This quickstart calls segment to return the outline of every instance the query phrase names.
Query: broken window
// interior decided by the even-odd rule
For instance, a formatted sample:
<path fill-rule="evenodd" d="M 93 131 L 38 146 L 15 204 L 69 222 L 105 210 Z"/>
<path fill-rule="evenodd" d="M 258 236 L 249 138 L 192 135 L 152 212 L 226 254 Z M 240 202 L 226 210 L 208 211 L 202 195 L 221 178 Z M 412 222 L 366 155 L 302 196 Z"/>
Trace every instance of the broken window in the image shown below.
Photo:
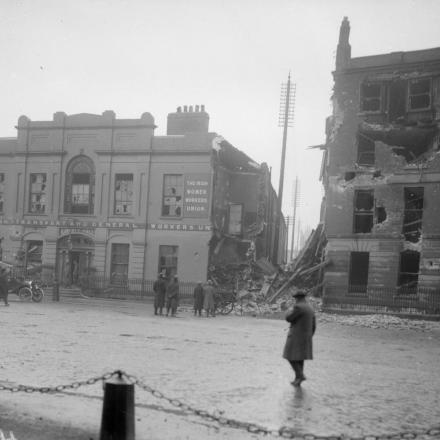
<path fill-rule="evenodd" d="M 350 255 L 349 284 L 348 291 L 350 293 L 366 293 L 368 284 L 369 262 L 369 252 L 351 252 Z"/>
<path fill-rule="evenodd" d="M 375 141 L 363 133 L 359 132 L 357 138 L 358 150 L 358 154 L 357 161 L 359 165 L 367 165 L 367 166 L 375 164 Z"/>
<path fill-rule="evenodd" d="M 116 174 L 115 179 L 115 193 L 114 210 L 114 214 L 119 215 L 128 215 L 133 214 L 132 210 L 133 202 L 133 174 Z"/>
<path fill-rule="evenodd" d="M 361 104 L 361 111 L 366 112 L 381 112 L 381 107 L 382 89 L 381 84 L 377 83 L 363 83 L 361 86 L 361 94 L 360 98 Z"/>
<path fill-rule="evenodd" d="M 44 214 L 46 209 L 46 173 L 30 173 L 30 184 L 29 207 L 29 212 L 37 214 Z"/>
<path fill-rule="evenodd" d="M 398 284 L 399 293 L 411 293 L 415 294 L 417 290 L 419 272 L 420 258 L 420 253 L 416 251 L 408 250 L 400 253 L 400 264 Z"/>
<path fill-rule="evenodd" d="M 229 204 L 229 215 L 228 230 L 228 234 L 233 235 L 240 235 L 242 232 L 242 220 L 243 204 Z"/>
<path fill-rule="evenodd" d="M 374 214 L 374 195 L 373 190 L 356 190 L 354 194 L 354 233 L 367 233 L 371 232 L 373 226 Z"/>
<path fill-rule="evenodd" d="M 181 175 L 165 174 L 163 184 L 162 211 L 162 216 L 173 217 L 181 217 L 182 213 L 183 184 L 183 176 Z"/>
<path fill-rule="evenodd" d="M 431 79 L 416 79 L 410 80 L 409 85 L 409 110 L 420 110 L 429 109 L 431 105 Z"/>
<path fill-rule="evenodd" d="M 410 187 L 412 188 L 404 187 L 404 206 L 403 225 L 402 232 L 406 240 L 413 242 L 417 242 L 420 238 L 422 227 L 423 207 L 424 187 Z"/>

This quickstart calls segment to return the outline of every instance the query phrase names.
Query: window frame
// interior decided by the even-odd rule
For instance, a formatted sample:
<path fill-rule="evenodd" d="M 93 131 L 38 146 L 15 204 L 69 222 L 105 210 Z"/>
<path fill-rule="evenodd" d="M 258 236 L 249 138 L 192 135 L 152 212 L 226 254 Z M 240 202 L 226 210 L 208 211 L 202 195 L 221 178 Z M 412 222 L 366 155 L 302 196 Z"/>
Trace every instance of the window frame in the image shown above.
<path fill-rule="evenodd" d="M 81 215 L 94 215 L 95 201 L 95 167 L 93 161 L 88 156 L 80 155 L 72 159 L 69 163 L 66 169 L 66 174 L 64 190 L 65 197 L 64 200 L 64 214 Z M 74 184 L 75 186 L 84 185 L 88 185 L 88 204 L 82 203 L 84 204 L 73 203 L 73 199 L 74 195 L 73 190 Z M 88 182 L 73 182 L 80 176 L 88 176 Z M 81 207 L 87 207 L 87 209 L 78 209 Z M 82 168 L 85 170 L 77 170 L 77 168 Z"/>
<path fill-rule="evenodd" d="M 115 173 L 114 190 L 114 199 L 113 214 L 117 216 L 133 216 L 134 198 L 134 173 Z M 130 189 L 126 189 L 126 200 L 123 200 L 123 196 L 118 200 L 118 191 L 120 192 L 120 196 L 122 196 L 122 190 L 117 188 L 118 183 L 125 182 L 130 182 L 130 179 L 122 179 L 123 176 L 127 177 L 131 175 L 131 195 L 129 198 Z M 125 202 L 127 207 L 128 206 L 131 208 L 126 212 L 117 212 L 118 204 L 119 202 L 123 207 Z"/>
<path fill-rule="evenodd" d="M 383 112 L 384 104 L 384 84 L 380 82 L 371 82 L 365 81 L 360 84 L 359 95 L 359 108 L 361 113 L 370 114 L 375 114 Z M 365 97 L 364 86 L 379 86 L 379 95 L 371 97 Z M 377 99 L 379 100 L 379 105 L 377 110 L 369 110 L 364 108 L 365 104 L 372 101 Z"/>
<path fill-rule="evenodd" d="M 183 218 L 183 209 L 184 187 L 184 178 L 183 174 L 173 174 L 164 174 L 163 177 L 162 195 L 161 208 L 161 217 L 172 218 Z M 176 211 L 180 208 L 180 212 L 173 215 L 165 212 L 167 207 L 174 206 L 174 210 Z M 173 182 L 167 183 L 167 178 L 173 178 L 174 176 L 176 179 L 176 185 L 172 186 Z M 168 188 L 176 188 L 176 194 L 170 194 L 166 193 Z M 176 199 L 174 204 L 169 203 L 165 203 L 167 197 L 171 199 L 175 196 Z"/>
<path fill-rule="evenodd" d="M 407 112 L 417 112 L 431 110 L 432 108 L 432 78 L 431 77 L 427 78 L 414 78 L 408 80 L 407 99 Z M 411 97 L 418 97 L 423 96 L 427 95 L 429 99 L 429 104 L 424 107 L 413 108 L 411 105 Z M 429 85 L 429 91 L 422 93 L 411 93 L 411 86 L 418 83 L 423 81 L 428 81 Z"/>
<path fill-rule="evenodd" d="M 424 187 L 416 187 L 406 186 L 403 188 L 404 204 L 404 208 L 402 218 L 402 233 L 406 241 L 418 242 L 422 233 L 424 204 L 425 198 Z M 406 196 L 406 194 L 411 192 L 422 197 L 412 200 Z M 415 228 L 408 228 L 407 220 L 412 220 L 411 224 L 420 224 L 420 227 L 415 230 Z M 417 207 L 414 202 L 421 201 L 421 207 Z"/>
<path fill-rule="evenodd" d="M 175 274 L 176 276 L 178 272 L 179 252 L 179 245 L 159 245 L 158 254 L 158 273 L 164 273 L 167 279 L 171 279 Z M 168 264 L 167 258 L 170 258 L 172 264 Z M 171 252 L 163 252 L 166 250 L 171 250 Z M 162 265 L 162 259 L 166 259 L 165 260 Z"/>
<path fill-rule="evenodd" d="M 30 178 L 29 185 L 29 193 L 28 208 L 28 212 L 32 214 L 41 215 L 47 214 L 46 207 L 47 209 L 47 202 L 46 198 L 47 196 L 47 173 L 30 173 L 29 178 Z M 44 197 L 44 204 L 40 203 L 43 209 L 32 209 L 33 203 L 33 195 L 40 196 L 40 202 L 42 197 Z M 34 191 L 32 187 L 34 184 L 38 184 L 38 182 L 33 182 L 33 178 L 38 176 L 44 176 L 41 185 L 45 187 L 39 191 Z"/>
<path fill-rule="evenodd" d="M 353 204 L 353 234 L 361 234 L 372 233 L 373 228 L 375 223 L 375 206 L 374 189 L 358 189 L 354 191 Z M 357 202 L 357 198 L 360 193 L 367 193 L 367 192 L 372 194 L 372 205 L 371 210 L 365 210 L 361 208 L 358 208 L 356 202 Z M 363 217 L 367 217 L 371 217 L 371 229 L 367 232 L 358 231 L 356 227 L 357 223 L 355 219 Z"/>
<path fill-rule="evenodd" d="M 112 243 L 110 251 L 111 258 L 110 259 L 110 280 L 112 284 L 124 284 L 127 282 L 129 273 L 130 253 L 130 243 Z M 120 257 L 126 257 L 126 261 L 115 261 L 115 257 L 119 258 Z M 123 271 L 116 271 L 115 269 L 122 267 L 126 269 Z M 120 249 L 124 249 L 124 252 L 117 252 L 118 248 Z"/>

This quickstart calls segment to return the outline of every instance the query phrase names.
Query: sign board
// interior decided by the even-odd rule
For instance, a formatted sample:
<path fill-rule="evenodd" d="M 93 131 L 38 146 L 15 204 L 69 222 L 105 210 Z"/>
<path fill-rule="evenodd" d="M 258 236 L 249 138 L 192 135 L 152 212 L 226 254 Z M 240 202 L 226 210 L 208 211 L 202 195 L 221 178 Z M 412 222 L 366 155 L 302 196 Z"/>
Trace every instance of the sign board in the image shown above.
<path fill-rule="evenodd" d="M 184 176 L 184 194 L 183 213 L 183 217 L 192 218 L 208 218 L 210 214 L 210 208 L 211 180 L 211 174 L 188 174 Z"/>

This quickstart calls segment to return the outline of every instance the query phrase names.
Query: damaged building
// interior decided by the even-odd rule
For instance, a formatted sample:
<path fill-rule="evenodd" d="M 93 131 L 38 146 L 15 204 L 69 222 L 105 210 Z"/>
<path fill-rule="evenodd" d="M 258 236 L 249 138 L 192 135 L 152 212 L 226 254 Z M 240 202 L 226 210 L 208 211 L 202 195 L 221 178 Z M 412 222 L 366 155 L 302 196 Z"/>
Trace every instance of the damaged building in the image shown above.
<path fill-rule="evenodd" d="M 58 111 L 50 121 L 32 121 L 24 115 L 18 119 L 16 138 L 0 138 L 0 256 L 5 261 L 40 273 L 43 278 L 57 278 L 62 286 L 76 285 L 92 277 L 99 278 L 102 286 L 125 285 L 132 279 L 140 282 L 135 285 L 145 287 L 145 281 L 154 280 L 159 272 L 178 276 L 184 284 L 207 279 L 209 268 L 266 257 L 271 259 L 274 246 L 274 220 L 276 216 L 276 196 L 270 181 L 270 170 L 266 164 L 258 164 L 217 134 L 209 131 L 209 116 L 203 105 L 180 107 L 168 116 L 166 135 L 156 135 L 154 119 L 149 112 L 136 119 L 118 119 L 113 111 L 105 111 L 102 115 L 86 114 L 68 115 Z M 285 225 L 282 219 L 280 259 L 285 251 Z"/>
<path fill-rule="evenodd" d="M 327 239 L 326 258 L 332 262 L 326 267 L 324 277 L 324 297 L 327 305 L 374 306 L 385 308 L 411 308 L 426 311 L 440 312 L 440 151 L 439 143 L 440 111 L 440 48 L 402 52 L 352 58 L 349 40 L 350 26 L 346 16 L 341 25 L 334 72 L 333 113 L 327 122 L 321 178 L 325 189 L 322 212 Z"/>

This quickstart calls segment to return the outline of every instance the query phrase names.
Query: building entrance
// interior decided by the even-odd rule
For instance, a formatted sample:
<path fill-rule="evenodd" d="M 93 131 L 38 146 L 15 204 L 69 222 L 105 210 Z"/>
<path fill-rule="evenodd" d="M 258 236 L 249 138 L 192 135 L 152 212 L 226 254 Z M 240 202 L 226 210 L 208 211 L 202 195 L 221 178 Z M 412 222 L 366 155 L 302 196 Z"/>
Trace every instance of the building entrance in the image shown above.
<path fill-rule="evenodd" d="M 72 234 L 59 239 L 57 249 L 57 272 L 60 283 L 63 287 L 80 286 L 82 280 L 89 275 L 93 264 L 94 248 L 94 241 L 85 235 L 77 234 Z"/>

